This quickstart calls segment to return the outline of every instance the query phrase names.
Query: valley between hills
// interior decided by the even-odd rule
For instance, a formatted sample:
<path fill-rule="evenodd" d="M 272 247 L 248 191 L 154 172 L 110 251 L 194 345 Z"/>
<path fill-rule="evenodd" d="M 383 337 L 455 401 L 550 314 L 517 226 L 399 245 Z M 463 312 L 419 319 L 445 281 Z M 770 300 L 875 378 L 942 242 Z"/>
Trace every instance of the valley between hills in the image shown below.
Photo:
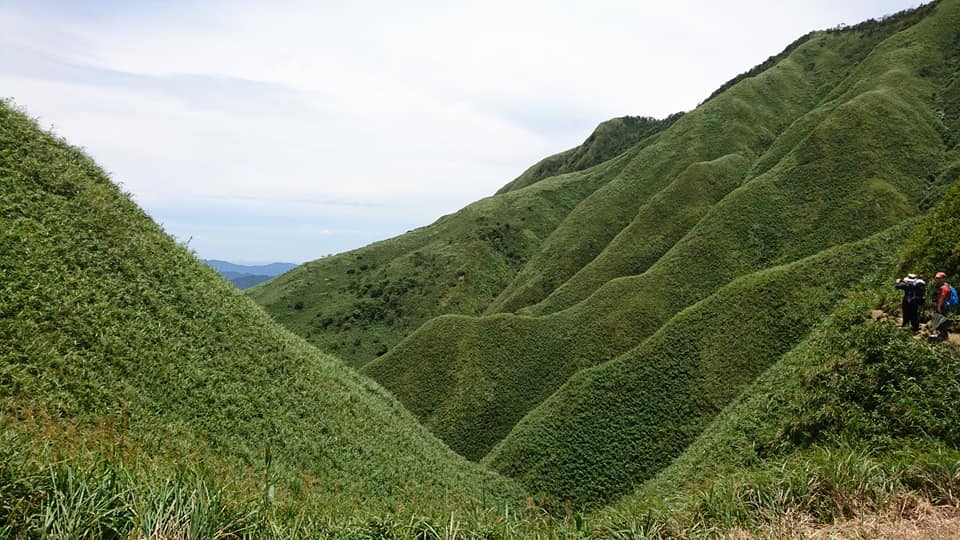
<path fill-rule="evenodd" d="M 893 280 L 907 274 L 960 276 L 960 0 L 940 0 L 890 17 L 803 35 L 778 55 L 729 81 L 693 110 L 660 119 L 626 116 L 602 122 L 581 145 L 538 162 L 491 196 L 400 236 L 306 263 L 242 292 L 157 225 L 83 151 L 40 127 L 12 100 L 0 105 L 0 504 L 0 537 L 18 538 L 660 538 L 816 536 L 826 534 L 879 536 L 895 523 L 915 523 L 930 535 L 957 529 L 960 485 L 960 354 L 954 344 L 917 339 L 895 323 L 901 300 Z"/>

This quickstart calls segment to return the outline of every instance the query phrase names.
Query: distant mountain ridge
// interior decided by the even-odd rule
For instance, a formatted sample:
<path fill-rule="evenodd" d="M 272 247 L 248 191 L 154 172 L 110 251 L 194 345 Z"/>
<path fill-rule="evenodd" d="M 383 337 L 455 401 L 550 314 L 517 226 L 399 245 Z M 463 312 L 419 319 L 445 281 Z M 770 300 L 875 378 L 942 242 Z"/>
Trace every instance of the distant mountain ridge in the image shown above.
<path fill-rule="evenodd" d="M 263 265 L 243 265 L 220 260 L 204 259 L 203 262 L 216 269 L 230 281 L 234 283 L 240 290 L 246 289 L 282 274 L 296 267 L 296 264 L 279 262 Z"/>

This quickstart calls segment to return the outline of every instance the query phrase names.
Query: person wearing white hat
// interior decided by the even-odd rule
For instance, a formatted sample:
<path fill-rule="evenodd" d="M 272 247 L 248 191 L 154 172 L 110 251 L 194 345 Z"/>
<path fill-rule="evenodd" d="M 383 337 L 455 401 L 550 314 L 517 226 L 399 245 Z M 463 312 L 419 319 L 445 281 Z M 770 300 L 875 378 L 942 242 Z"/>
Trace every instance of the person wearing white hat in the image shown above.
<path fill-rule="evenodd" d="M 902 327 L 906 327 L 910 325 L 913 333 L 918 333 L 920 326 L 920 321 L 919 317 L 925 294 L 925 282 L 916 275 L 911 273 L 904 278 L 896 279 L 895 288 L 902 290 L 904 294 L 901 307 L 902 307 L 903 318 Z"/>

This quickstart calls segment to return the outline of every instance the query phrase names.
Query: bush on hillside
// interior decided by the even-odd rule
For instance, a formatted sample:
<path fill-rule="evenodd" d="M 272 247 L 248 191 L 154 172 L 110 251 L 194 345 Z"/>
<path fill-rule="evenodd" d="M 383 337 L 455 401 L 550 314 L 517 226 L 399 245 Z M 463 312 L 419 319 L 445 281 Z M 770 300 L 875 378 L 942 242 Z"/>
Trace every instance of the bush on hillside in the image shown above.
<path fill-rule="evenodd" d="M 824 367 L 809 378 L 802 394 L 806 399 L 801 400 L 782 431 L 782 437 L 801 447 L 832 441 L 868 441 L 875 446 L 898 446 L 892 442 L 915 437 L 932 438 L 951 446 L 960 444 L 960 391 L 957 375 L 960 361 L 947 347 L 934 347 L 918 341 L 890 324 L 870 324 L 861 322 L 836 337 L 834 355 Z"/>

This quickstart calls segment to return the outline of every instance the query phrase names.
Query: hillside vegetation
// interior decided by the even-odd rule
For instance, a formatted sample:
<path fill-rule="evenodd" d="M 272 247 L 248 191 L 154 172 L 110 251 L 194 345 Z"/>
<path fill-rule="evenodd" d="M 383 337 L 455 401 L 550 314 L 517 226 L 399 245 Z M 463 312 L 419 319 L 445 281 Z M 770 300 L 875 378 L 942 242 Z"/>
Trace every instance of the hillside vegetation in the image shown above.
<path fill-rule="evenodd" d="M 650 137 L 667 128 L 683 115 L 676 113 L 661 120 L 648 117 L 638 117 L 628 116 L 612 119 L 600 124 L 588 138 L 579 146 L 546 158 L 529 168 L 517 178 L 499 190 L 497 195 L 526 187 L 547 178 L 571 172 L 583 170 L 613 158 L 644 140 L 646 145 L 653 141 Z"/>
<path fill-rule="evenodd" d="M 897 263 L 892 247 L 903 242 L 904 229 L 895 227 L 928 210 L 957 179 L 958 73 L 960 66 L 960 1 L 944 0 L 879 21 L 808 34 L 763 64 L 730 81 L 696 109 L 660 122 L 614 120 L 576 149 L 545 159 L 491 197 L 435 224 L 341 257 L 342 266 L 376 256 L 380 282 L 420 274 L 399 264 L 412 247 L 436 237 L 445 252 L 464 249 L 431 270 L 461 304 L 453 309 L 439 290 L 424 291 L 414 317 L 401 307 L 391 329 L 363 334 L 354 347 L 376 338 L 379 357 L 363 366 L 363 371 L 386 386 L 429 428 L 459 453 L 521 480 L 530 491 L 588 506 L 604 504 L 662 470 L 756 376 L 804 337 L 846 290 Z M 497 223 L 536 223 L 522 252 L 504 272 L 491 273 L 483 255 L 490 245 L 470 240 L 482 228 L 465 218 L 482 209 L 497 213 Z M 284 295 L 288 306 L 296 297 L 328 290 L 315 281 L 339 282 L 332 261 L 316 262 L 313 286 L 298 278 L 257 289 L 254 298 Z M 289 318 L 296 308 L 264 304 L 278 320 L 320 345 L 355 335 L 351 325 L 333 325 L 320 335 L 299 325 L 312 314 Z M 541 216 L 532 202 L 558 192 L 576 193 Z M 332 306 L 358 300 L 342 292 L 329 292 Z M 630 143 L 598 145 L 611 131 Z M 382 306 L 409 306 L 410 293 L 400 302 L 373 301 Z M 616 157 L 595 164 L 586 157 L 616 153 Z M 665 384 L 656 374 L 670 372 L 677 384 Z"/>
<path fill-rule="evenodd" d="M 956 508 L 960 467 L 957 408 L 960 358 L 954 349 L 917 340 L 888 323 L 870 323 L 866 311 L 884 302 L 883 296 L 874 292 L 860 294 L 842 305 L 805 340 L 778 360 L 720 414 L 669 468 L 598 516 L 598 528 L 655 530 L 668 535 L 689 536 L 689 531 L 746 530 L 779 530 L 782 536 L 805 523 L 830 523 L 896 508 L 891 520 L 910 519 L 923 503 Z"/>
<path fill-rule="evenodd" d="M 592 371 L 580 372 L 514 429 L 489 458 L 496 469 L 523 478 L 527 487 L 585 502 L 603 502 L 611 491 L 622 491 L 655 471 L 684 446 L 682 426 L 692 424 L 691 435 L 701 428 L 694 420 L 711 406 L 719 408 L 758 372 L 744 368 L 774 359 L 769 354 L 792 342 L 788 329 L 782 329 L 755 350 L 750 344 L 770 326 L 793 316 L 802 321 L 805 303 L 800 297 L 782 301 L 779 289 L 798 290 L 845 275 L 838 269 L 798 276 L 760 294 L 745 294 L 750 310 L 731 319 L 719 335 L 685 323 L 661 353 L 652 348 L 672 328 L 670 323 L 657 329 L 656 309 L 669 313 L 669 302 L 684 305 L 684 295 L 694 301 L 722 279 L 742 275 L 746 269 L 789 260 L 893 224 L 918 211 L 933 178 L 955 183 L 957 177 L 940 175 L 956 157 L 956 150 L 948 152 L 942 135 L 944 131 L 926 89 L 943 83 L 939 77 L 923 78 L 923 73 L 934 73 L 945 57 L 932 54 L 956 46 L 960 22 L 960 3 L 943 2 L 928 18 L 880 43 L 841 86 L 832 90 L 815 126 L 789 152 L 718 204 L 684 239 L 640 277 L 610 281 L 587 300 L 557 316 L 594 306 L 594 314 L 634 321 L 633 334 L 652 335 L 636 323 L 648 320 L 657 332 L 635 350 Z M 698 384 L 656 385 L 642 378 L 676 365 L 675 380 L 696 379 L 713 354 L 728 355 L 726 360 L 712 365 L 725 380 L 718 385 L 734 392 L 714 396 Z M 574 440 L 598 440 L 604 436 L 596 467 L 578 474 L 569 465 L 573 456 L 581 460 L 587 451 L 564 442 Z M 629 459 L 635 474 L 597 473 L 605 465 L 622 467 L 623 459 Z M 698 404 L 697 410 L 681 412 L 682 422 L 670 410 L 689 401 Z M 623 311 L 625 297 L 638 303 L 633 313 Z M 814 314 L 800 325 L 802 329 L 817 321 Z M 813 305 L 822 316 L 830 304 Z M 732 297 L 722 309 L 736 311 Z M 699 351 L 697 344 L 704 335 L 709 338 Z M 751 324 L 740 336 L 737 325 Z M 786 312 L 777 312 L 780 305 L 791 306 Z M 804 298 L 818 298 L 817 293 L 807 292 Z M 673 388 L 659 399 L 661 388 Z M 651 411 L 638 417 L 638 407 Z M 714 316 L 707 324 L 717 324 L 721 319 Z M 878 253 L 884 249 L 877 244 L 870 249 Z M 659 452 L 643 449 L 652 443 Z M 591 483 L 602 488 L 590 493 Z M 708 305 L 709 299 L 693 307 Z"/>
<path fill-rule="evenodd" d="M 952 344 L 928 344 L 867 311 L 899 309 L 892 279 L 905 272 L 960 274 L 960 0 L 942 0 L 880 21 L 807 34 L 771 59 L 731 80 L 693 111 L 660 120 L 626 116 L 602 124 L 581 146 L 543 160 L 492 196 L 399 237 L 302 265 L 243 294 L 163 232 L 83 152 L 43 131 L 8 102 L 0 106 L 0 538 L 507 538 L 782 537 L 869 514 L 905 517 L 924 505 L 957 508 L 960 476 L 959 355 Z"/>
<path fill-rule="evenodd" d="M 522 421 L 488 455 L 484 462 L 506 474 L 517 477 L 532 490 L 590 506 L 608 503 L 666 466 L 693 441 L 728 402 L 742 393 L 762 372 L 799 341 L 843 295 L 868 276 L 889 272 L 903 237 L 902 229 L 895 229 L 858 243 L 839 246 L 803 260 L 740 278 L 672 318 L 645 342 L 614 360 L 578 373 Z"/>
<path fill-rule="evenodd" d="M 5 102 L 0 109 L 0 323 L 0 526 L 3 537 L 72 537 L 66 527 L 74 520 L 95 519 L 69 513 L 90 511 L 75 485 L 103 494 L 102 485 L 136 485 L 149 504 L 161 504 L 164 485 L 173 486 L 170 495 L 233 508 L 244 516 L 244 502 L 262 492 L 277 502 L 309 499 L 316 516 L 333 521 L 363 512 L 385 516 L 399 509 L 435 508 L 487 499 L 491 505 L 518 499 L 522 493 L 514 484 L 454 454 L 379 386 L 276 325 L 259 307 L 162 231 L 81 152 L 46 133 Z M 120 538 L 135 528 L 130 509 L 118 523 Z M 52 523 L 26 514 L 35 504 L 44 509 Z M 72 483 L 85 475 L 98 479 L 93 486 Z M 104 494 L 104 509 L 120 502 Z M 234 485 L 230 492 L 219 492 L 217 485 Z M 168 518 L 190 520 L 188 514 Z"/>
<path fill-rule="evenodd" d="M 515 284 L 528 272 L 540 281 L 578 259 L 579 248 L 604 236 L 594 228 L 607 226 L 605 208 L 626 207 L 630 194 L 648 193 L 648 198 L 626 225 L 595 258 L 544 302 L 525 311 L 537 317 L 504 314 L 482 318 L 444 317 L 431 321 L 363 370 L 390 388 L 424 423 L 465 456 L 480 460 L 498 443 L 523 449 L 541 445 L 542 452 L 513 452 L 517 462 L 491 461 L 501 471 L 527 479 L 530 488 L 584 500 L 561 486 L 589 485 L 546 440 L 579 440 L 576 421 L 548 437 L 546 427 L 533 427 L 532 418 L 514 429 L 517 423 L 583 368 L 606 363 L 642 344 L 680 311 L 704 299 L 738 277 L 808 257 L 828 248 L 866 238 L 918 213 L 931 191 L 954 179 L 939 174 L 951 159 L 931 95 L 945 83 L 938 71 L 946 50 L 956 42 L 957 6 L 944 3 L 920 24 L 896 34 L 823 33 L 810 38 L 779 64 L 739 83 L 677 121 L 614 178 L 576 207 L 517 276 Z M 760 294 L 741 318 L 766 320 L 760 312 L 769 295 Z M 556 395 L 550 412 L 537 412 L 536 419 L 564 417 L 565 406 Z M 565 310 L 551 312 L 548 306 L 562 296 L 570 301 L 586 297 Z M 497 302 L 535 288 L 510 285 Z M 700 151 L 696 158 L 722 157 L 685 166 L 683 156 Z M 543 471 L 566 477 L 548 486 Z M 590 402 L 610 387 L 591 389 Z M 630 268 L 638 256 L 646 261 L 638 268 Z M 575 384 L 585 384 L 586 373 Z"/>

